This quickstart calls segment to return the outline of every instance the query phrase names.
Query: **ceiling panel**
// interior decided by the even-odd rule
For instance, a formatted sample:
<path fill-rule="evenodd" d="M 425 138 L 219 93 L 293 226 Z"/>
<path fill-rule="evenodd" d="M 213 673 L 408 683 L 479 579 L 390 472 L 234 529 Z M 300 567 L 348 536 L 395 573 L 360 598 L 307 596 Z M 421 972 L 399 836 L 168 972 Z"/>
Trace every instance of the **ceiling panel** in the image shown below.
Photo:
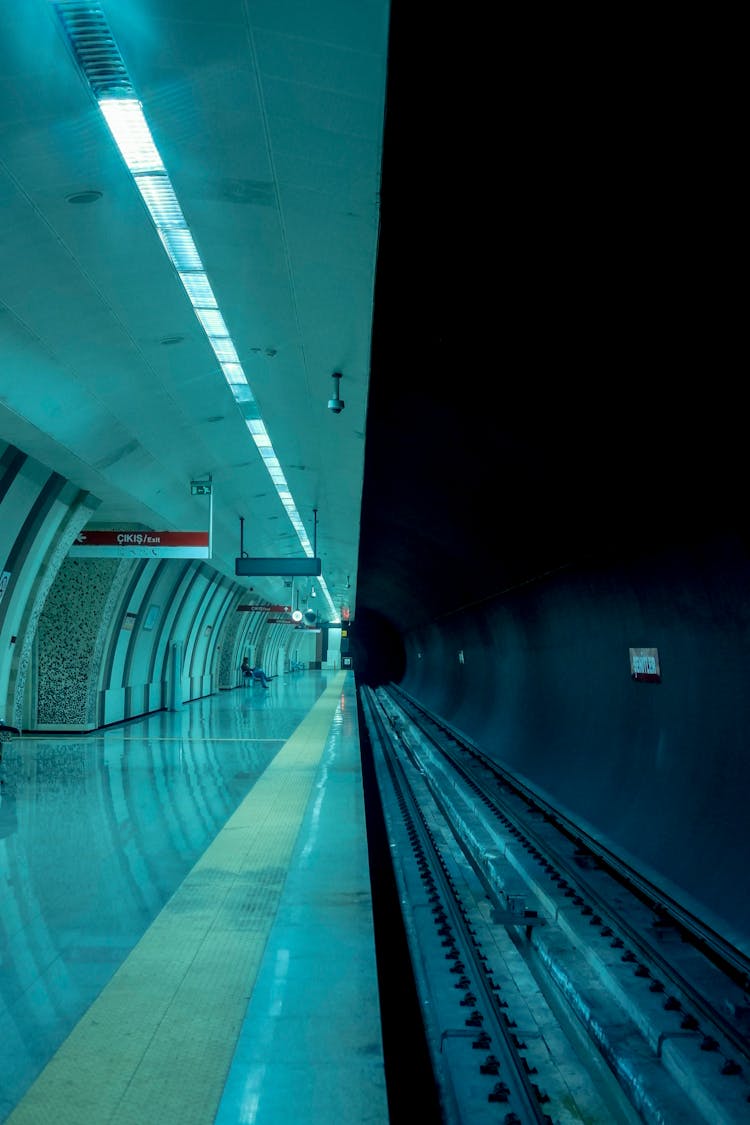
<path fill-rule="evenodd" d="M 210 5 L 179 0 L 106 0 L 101 5 L 165 164 L 311 541 L 316 509 L 318 546 L 335 603 L 354 603 L 369 374 L 387 56 L 388 4 L 382 0 L 360 4 L 218 0 Z M 216 567 L 233 576 L 242 517 L 247 538 L 267 553 L 299 555 L 303 552 L 218 363 L 48 1 L 30 0 L 12 13 L 0 11 L 0 348 L 0 435 L 100 498 L 96 523 L 128 521 L 177 529 L 206 515 L 189 493 L 190 478 L 212 474 L 215 484 Z M 326 408 L 337 369 L 346 409 L 336 417 Z M 74 204 L 67 198 L 82 191 L 99 193 L 94 203 Z M 269 579 L 261 583 L 271 600 L 282 600 Z"/>

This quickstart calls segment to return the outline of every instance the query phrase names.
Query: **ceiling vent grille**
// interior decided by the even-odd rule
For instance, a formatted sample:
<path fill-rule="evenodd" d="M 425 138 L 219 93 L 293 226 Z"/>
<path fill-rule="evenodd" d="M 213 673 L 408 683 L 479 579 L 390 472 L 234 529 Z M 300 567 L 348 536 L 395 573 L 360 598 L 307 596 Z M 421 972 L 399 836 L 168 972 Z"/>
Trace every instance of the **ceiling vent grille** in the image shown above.
<path fill-rule="evenodd" d="M 123 61 L 99 4 L 88 0 L 57 0 L 54 6 L 77 62 L 97 99 L 104 97 L 134 97 L 135 93 Z"/>

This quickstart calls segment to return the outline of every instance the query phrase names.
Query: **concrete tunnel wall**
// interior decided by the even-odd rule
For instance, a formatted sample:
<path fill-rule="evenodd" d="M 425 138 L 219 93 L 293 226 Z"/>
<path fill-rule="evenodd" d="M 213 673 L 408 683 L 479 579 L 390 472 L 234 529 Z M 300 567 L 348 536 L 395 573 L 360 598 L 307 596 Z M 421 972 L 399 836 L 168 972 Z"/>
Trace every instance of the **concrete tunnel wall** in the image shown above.
<path fill-rule="evenodd" d="M 483 750 L 529 782 L 535 789 L 689 909 L 699 914 L 725 937 L 750 952 L 750 900 L 747 871 L 750 702 L 750 563 L 746 544 L 737 538 L 717 538 L 703 543 L 666 549 L 648 558 L 562 570 L 406 637 L 406 669 L 401 686 L 479 744 Z M 662 682 L 635 682 L 630 674 L 630 647 L 658 648 Z"/>

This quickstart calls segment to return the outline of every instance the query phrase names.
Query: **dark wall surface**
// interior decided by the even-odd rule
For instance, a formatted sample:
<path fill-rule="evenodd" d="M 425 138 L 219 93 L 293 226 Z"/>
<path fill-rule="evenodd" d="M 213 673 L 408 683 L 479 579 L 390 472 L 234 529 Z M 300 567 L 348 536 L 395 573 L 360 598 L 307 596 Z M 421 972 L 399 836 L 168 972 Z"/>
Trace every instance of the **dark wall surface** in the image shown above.
<path fill-rule="evenodd" d="M 401 633 L 544 573 L 604 553 L 650 549 L 699 534 L 744 528 L 748 471 L 747 421 L 741 393 L 746 354 L 737 232 L 742 226 L 740 159 L 735 137 L 741 125 L 726 32 L 651 11 L 646 25 L 635 15 L 544 10 L 510 11 L 491 29 L 481 21 L 440 19 L 406 0 L 393 0 L 381 189 L 381 223 L 376 279 L 356 609 L 382 615 Z"/>
<path fill-rule="evenodd" d="M 743 225 L 740 188 L 735 30 L 651 11 L 530 9 L 447 20 L 394 0 L 383 165 L 381 219 L 353 649 L 356 669 L 371 683 L 397 681 L 597 830 L 624 856 L 628 853 L 747 936 L 750 930 L 746 872 L 750 859 L 744 807 L 748 787 L 748 500 L 750 441 L 741 391 L 746 364 L 737 232 Z M 631 681 L 628 649 L 657 647 L 664 677 L 659 685 Z"/>
<path fill-rule="evenodd" d="M 563 571 L 415 633 L 408 641 L 408 669 L 401 686 L 469 736 L 491 756 L 526 778 L 539 791 L 681 902 L 750 950 L 750 897 L 747 893 L 750 696 L 747 689 L 750 660 L 750 563 L 745 544 L 735 540 L 714 540 L 622 564 Z M 631 676 L 629 648 L 657 648 L 662 681 L 636 681 Z"/>

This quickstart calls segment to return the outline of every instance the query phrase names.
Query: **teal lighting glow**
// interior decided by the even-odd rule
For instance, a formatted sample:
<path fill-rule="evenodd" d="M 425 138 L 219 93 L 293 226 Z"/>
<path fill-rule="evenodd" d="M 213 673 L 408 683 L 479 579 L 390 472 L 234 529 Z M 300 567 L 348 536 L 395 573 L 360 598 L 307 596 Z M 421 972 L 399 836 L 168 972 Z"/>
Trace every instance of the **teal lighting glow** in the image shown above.
<path fill-rule="evenodd" d="M 216 336 L 209 338 L 209 342 L 220 364 L 229 363 L 239 365 L 239 359 L 234 345 L 229 337 Z"/>
<path fill-rule="evenodd" d="M 191 273 L 180 273 L 179 276 L 194 307 L 207 308 L 218 308 L 217 301 L 207 277 L 204 272 L 196 271 Z"/>
<path fill-rule="evenodd" d="M 179 228 L 184 229 L 186 225 L 184 217 L 171 185 L 164 174 L 147 174 L 135 176 L 135 182 L 158 229 Z"/>
<path fill-rule="evenodd" d="M 127 166 L 133 175 L 155 171 L 164 172 L 164 165 L 157 150 L 144 116 L 140 102 L 132 98 L 115 99 L 107 97 L 99 99 L 99 106 Z"/>
<path fill-rule="evenodd" d="M 313 551 L 265 426 L 258 417 L 247 418 L 248 411 L 256 412 L 257 405 L 173 187 L 150 130 L 144 111 L 98 0 L 51 0 L 77 62 L 95 97 L 112 136 L 143 200 L 168 256 L 176 271 L 219 364 L 237 405 L 246 419 L 247 427 L 306 554 L 312 558 Z M 324 580 L 321 576 L 318 581 L 336 623 L 340 620 Z"/>
<path fill-rule="evenodd" d="M 241 364 L 229 362 L 221 363 L 221 367 L 226 380 L 230 385 L 234 385 L 246 383 L 246 376 Z"/>
<path fill-rule="evenodd" d="M 189 230 L 160 226 L 156 225 L 159 235 L 168 255 L 179 274 L 190 271 L 202 272 L 203 267 L 194 242 Z"/>
<path fill-rule="evenodd" d="M 247 404 L 255 403 L 254 396 L 249 386 L 246 382 L 232 384 L 232 392 L 237 402 L 243 404 L 243 408 Z"/>
<path fill-rule="evenodd" d="M 230 334 L 222 316 L 218 308 L 214 309 L 207 309 L 198 307 L 194 310 L 206 334 L 210 338 L 228 338 Z"/>

